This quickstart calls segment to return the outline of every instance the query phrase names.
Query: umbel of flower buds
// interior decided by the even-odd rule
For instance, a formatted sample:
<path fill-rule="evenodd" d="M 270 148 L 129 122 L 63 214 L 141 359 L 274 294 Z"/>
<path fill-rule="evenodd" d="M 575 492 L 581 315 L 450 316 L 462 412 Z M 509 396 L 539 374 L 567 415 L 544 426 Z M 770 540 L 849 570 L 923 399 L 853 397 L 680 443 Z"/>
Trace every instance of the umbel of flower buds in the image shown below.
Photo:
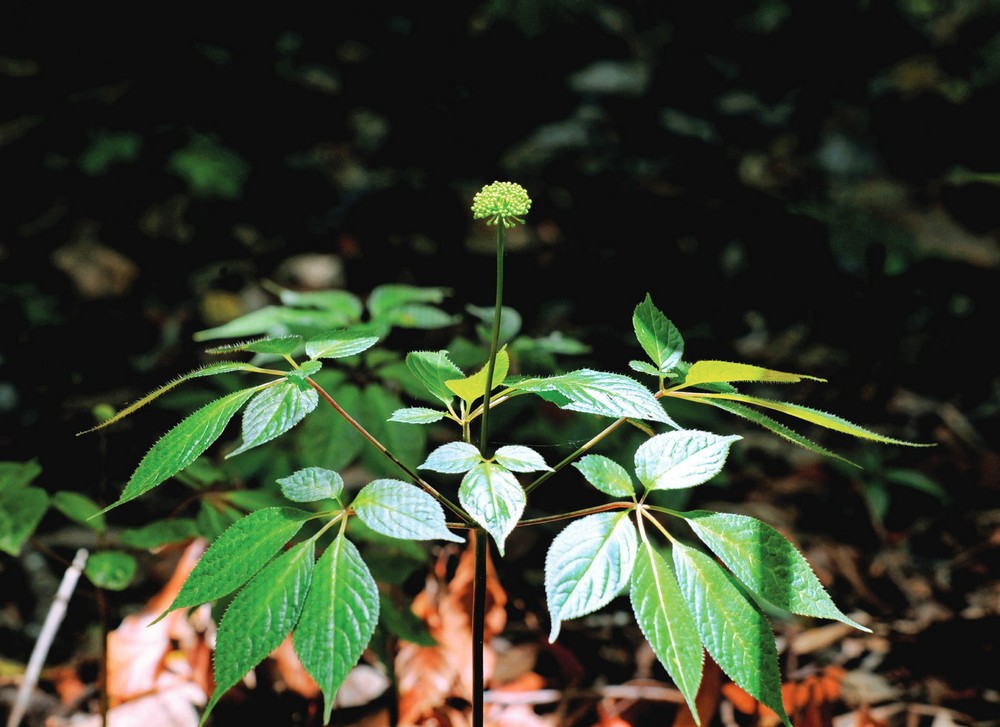
<path fill-rule="evenodd" d="M 531 201 L 525 189 L 516 183 L 495 181 L 485 187 L 473 198 L 472 211 L 474 219 L 487 219 L 487 225 L 502 223 L 506 228 L 518 223 L 524 224 L 524 216 L 530 211 Z"/>

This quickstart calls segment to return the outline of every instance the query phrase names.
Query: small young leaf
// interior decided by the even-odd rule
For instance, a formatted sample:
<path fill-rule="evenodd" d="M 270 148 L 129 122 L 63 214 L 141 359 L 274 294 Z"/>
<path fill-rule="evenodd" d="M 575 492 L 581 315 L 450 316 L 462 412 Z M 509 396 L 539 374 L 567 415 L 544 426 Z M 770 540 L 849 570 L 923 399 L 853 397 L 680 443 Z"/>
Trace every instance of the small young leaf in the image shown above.
<path fill-rule="evenodd" d="M 311 540 L 296 545 L 263 568 L 232 601 L 219 623 L 214 664 L 215 687 L 202 718 L 203 723 L 223 694 L 236 684 L 252 669 L 281 644 L 297 623 L 307 597 L 313 573 L 314 544 Z"/>
<path fill-rule="evenodd" d="M 469 404 L 484 396 L 487 372 L 487 365 L 484 365 L 478 372 L 467 378 L 445 381 L 445 386 Z M 509 369 L 509 356 L 504 345 L 497 353 L 490 391 L 501 385 L 506 377 Z"/>
<path fill-rule="evenodd" d="M 279 337 L 267 337 L 224 345 L 206 349 L 205 353 L 214 354 L 242 351 L 282 356 L 294 354 L 303 345 L 303 337 L 296 335 Z"/>
<path fill-rule="evenodd" d="M 44 515 L 50 501 L 45 490 L 39 487 L 7 487 L 0 495 L 0 550 L 14 556 L 19 556 L 23 544 L 32 534 Z"/>
<path fill-rule="evenodd" d="M 454 393 L 446 386 L 445 382 L 459 378 L 463 376 L 463 372 L 449 359 L 447 351 L 441 350 L 436 352 L 426 351 L 411 352 L 406 357 L 406 364 L 410 371 L 427 389 L 434 396 L 447 405 L 454 399 Z"/>
<path fill-rule="evenodd" d="M 322 368 L 322 363 L 318 360 L 308 360 L 303 362 L 299 368 L 287 371 L 285 375 L 288 380 L 296 384 L 299 388 L 304 390 L 310 387 L 306 379 L 318 373 Z"/>
<path fill-rule="evenodd" d="M 459 501 L 462 506 L 493 538 L 502 557 L 506 538 L 516 525 L 522 515 L 526 502 L 525 492 L 516 478 L 511 472 L 497 464 L 489 462 L 481 462 L 466 473 L 459 487 Z"/>
<path fill-rule="evenodd" d="M 652 302 L 650 295 L 647 292 L 646 299 L 636 307 L 633 316 L 633 326 L 637 340 L 661 373 L 669 370 L 683 357 L 684 343 L 680 332 L 673 324 Z"/>
<path fill-rule="evenodd" d="M 655 367 L 645 361 L 631 360 L 628 365 L 633 370 L 639 373 L 641 373 L 659 377 L 663 376 L 663 372 L 660 371 Z"/>
<path fill-rule="evenodd" d="M 696 399 L 721 399 L 748 404 L 777 411 L 801 419 L 810 423 L 859 438 L 882 443 L 918 447 L 936 446 L 932 443 L 919 443 L 896 439 L 878 434 L 835 415 L 805 406 L 744 395 L 725 393 L 718 394 L 704 393 L 689 398 Z"/>
<path fill-rule="evenodd" d="M 117 502 L 101 511 L 106 512 L 147 492 L 192 463 L 217 440 L 230 420 L 247 400 L 257 392 L 256 387 L 238 391 L 210 403 L 187 417 L 159 439 L 140 462 L 123 491 Z"/>
<path fill-rule="evenodd" d="M 318 405 L 318 394 L 314 389 L 310 388 L 304 390 L 286 380 L 271 385 L 260 391 L 249 403 L 244 411 L 242 428 L 243 442 L 240 447 L 226 455 L 227 459 L 274 439 L 292 428 Z"/>
<path fill-rule="evenodd" d="M 695 386 L 707 383 L 750 382 L 795 383 L 805 379 L 822 382 L 827 380 L 807 375 L 772 370 L 748 364 L 711 360 L 701 360 L 691 365 L 683 381 L 684 386 Z"/>
<path fill-rule="evenodd" d="M 636 621 L 660 662 L 683 694 L 697 723 L 701 724 L 695 702 L 703 671 L 704 651 L 697 627 L 681 593 L 673 568 L 649 543 L 640 544 L 631 581 L 630 596 Z"/>
<path fill-rule="evenodd" d="M 455 441 L 447 443 L 438 447 L 429 454 L 423 464 L 419 468 L 445 473 L 454 473 L 458 474 L 467 472 L 482 461 L 482 456 L 477 447 L 468 443 Z"/>
<path fill-rule="evenodd" d="M 376 583 L 356 547 L 343 536 L 338 536 L 316 563 L 311 587 L 298 623 L 293 633 L 294 649 L 306 670 L 319 686 L 324 696 L 324 724 L 329 722 L 336 693 L 367 647 L 378 622 L 380 603 Z"/>
<path fill-rule="evenodd" d="M 138 565 L 136 559 L 130 554 L 119 551 L 104 551 L 93 554 L 88 558 L 85 568 L 85 572 L 89 580 L 96 586 L 105 590 L 120 591 L 128 587 L 135 575 Z"/>
<path fill-rule="evenodd" d="M 313 502 L 326 499 L 338 499 L 343 489 L 344 484 L 341 475 L 335 471 L 317 467 L 307 467 L 299 470 L 287 477 L 276 480 L 283 494 L 288 499 L 294 502 Z"/>
<path fill-rule="evenodd" d="M 379 338 L 362 331 L 343 330 L 328 333 L 318 337 L 310 338 L 306 344 L 306 353 L 312 359 L 328 358 L 333 359 L 346 357 L 360 353 L 370 348 L 378 342 Z"/>
<path fill-rule="evenodd" d="M 527 473 L 539 471 L 552 471 L 551 467 L 546 464 L 542 455 L 528 447 L 520 445 L 506 445 L 498 448 L 494 454 L 495 461 L 510 471 Z"/>
<path fill-rule="evenodd" d="M 692 487 L 705 482 L 721 471 L 728 455 L 730 444 L 742 438 L 737 435 L 721 436 L 699 430 L 681 430 L 654 436 L 639 446 L 634 457 L 636 476 L 647 490 L 680 489 Z"/>
<path fill-rule="evenodd" d="M 787 727 L 793 727 L 783 707 L 777 652 L 773 631 L 766 617 L 735 585 L 728 574 L 707 555 L 680 543 L 672 545 L 674 563 L 681 591 L 695 621 L 703 644 L 719 666 L 741 688 L 776 713 Z"/>
<path fill-rule="evenodd" d="M 666 423 L 679 429 L 666 413 L 660 403 L 650 391 L 635 380 L 622 375 L 585 369 L 551 377 L 527 379 L 511 384 L 511 388 L 535 393 L 556 392 L 570 400 L 559 404 L 564 409 L 613 417 L 627 417 Z"/>
<path fill-rule="evenodd" d="M 411 424 L 427 424 L 436 422 L 446 417 L 444 412 L 423 407 L 409 407 L 396 410 L 389 419 L 388 421 Z"/>
<path fill-rule="evenodd" d="M 545 591 L 551 622 L 550 642 L 554 642 L 558 635 L 562 621 L 589 614 L 603 607 L 616 597 L 629 582 L 635 562 L 637 547 L 636 530 L 626 510 L 589 515 L 573 522 L 560 532 L 550 545 L 545 562 Z"/>
<path fill-rule="evenodd" d="M 626 469 L 609 458 L 602 455 L 586 455 L 577 462 L 573 463 L 574 467 L 581 472 L 587 481 L 598 490 L 613 497 L 630 497 L 635 495 L 635 489 L 631 478 Z"/>
<path fill-rule="evenodd" d="M 394 538 L 414 540 L 446 540 L 454 542 L 465 542 L 462 538 L 448 530 L 444 512 L 441 506 L 433 497 L 416 487 L 404 481 L 389 479 L 379 479 L 371 482 L 362 488 L 352 503 L 352 507 L 363 522 L 375 531 Z"/>
<path fill-rule="evenodd" d="M 804 557 L 782 534 L 770 525 L 750 516 L 702 511 L 694 511 L 682 515 L 702 541 L 717 555 L 745 586 L 768 602 L 791 613 L 837 620 L 867 632 L 871 631 L 846 616 L 836 607 Z"/>
<path fill-rule="evenodd" d="M 248 581 L 299 531 L 310 514 L 293 508 L 274 507 L 258 510 L 242 518 L 222 532 L 202 556 L 186 580 L 173 602 L 160 618 L 173 610 L 203 604 L 226 596 Z"/>
<path fill-rule="evenodd" d="M 51 497 L 51 504 L 64 515 L 75 522 L 83 524 L 102 534 L 106 530 L 106 523 L 100 507 L 94 501 L 82 494 L 70 491 L 58 491 Z"/>

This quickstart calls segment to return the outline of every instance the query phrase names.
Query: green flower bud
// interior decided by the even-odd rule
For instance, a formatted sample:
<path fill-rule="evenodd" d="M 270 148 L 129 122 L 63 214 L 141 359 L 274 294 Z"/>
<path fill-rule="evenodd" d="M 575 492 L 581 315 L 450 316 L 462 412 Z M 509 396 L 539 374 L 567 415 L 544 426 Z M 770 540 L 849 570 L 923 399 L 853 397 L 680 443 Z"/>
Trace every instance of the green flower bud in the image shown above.
<path fill-rule="evenodd" d="M 494 225 L 500 222 L 505 226 L 511 226 L 517 223 L 524 223 L 523 217 L 530 211 L 531 201 L 525 189 L 516 183 L 496 181 L 484 187 L 473 199 L 472 210 L 474 219 L 487 219 L 487 224 Z"/>

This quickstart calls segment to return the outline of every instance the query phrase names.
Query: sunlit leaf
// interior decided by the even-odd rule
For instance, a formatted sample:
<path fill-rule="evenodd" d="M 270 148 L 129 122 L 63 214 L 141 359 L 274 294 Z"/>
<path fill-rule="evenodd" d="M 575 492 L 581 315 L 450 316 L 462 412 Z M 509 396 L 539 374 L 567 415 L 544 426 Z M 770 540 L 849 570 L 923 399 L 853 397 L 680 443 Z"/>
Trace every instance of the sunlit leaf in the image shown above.
<path fill-rule="evenodd" d="M 637 623 L 660 662 L 684 696 L 694 718 L 700 724 L 695 698 L 701 681 L 704 662 L 704 651 L 697 627 L 681 593 L 673 568 L 647 541 L 640 545 L 631 579 L 630 596 Z"/>
<path fill-rule="evenodd" d="M 528 473 L 539 471 L 552 471 L 551 467 L 546 464 L 542 455 L 530 448 L 522 445 L 505 445 L 498 448 L 494 453 L 494 458 L 496 462 L 511 471 Z"/>
<path fill-rule="evenodd" d="M 415 540 L 444 540 L 464 543 L 464 539 L 447 529 L 445 515 L 441 505 L 434 498 L 417 487 L 401 480 L 378 479 L 364 486 L 351 504 L 360 519 L 373 530 L 395 538 Z"/>
<path fill-rule="evenodd" d="M 394 411 L 389 421 L 411 424 L 427 424 L 439 421 L 447 416 L 444 412 L 424 407 L 408 407 Z"/>
<path fill-rule="evenodd" d="M 380 606 L 377 586 L 356 547 L 343 536 L 339 536 L 329 546 L 316 564 L 310 590 L 293 636 L 294 647 L 303 665 L 322 690 L 324 697 L 324 724 L 329 722 L 336 693 L 367 647 L 377 625 Z"/>
<path fill-rule="evenodd" d="M 626 417 L 666 423 L 676 427 L 654 395 L 645 387 L 631 378 L 617 374 L 583 369 L 552 377 L 527 379 L 511 384 L 514 389 L 536 393 L 555 392 L 569 400 L 557 404 L 564 409 L 613 417 Z"/>
<path fill-rule="evenodd" d="M 303 389 L 288 380 L 271 385 L 260 391 L 248 404 L 243 416 L 242 432 L 243 442 L 237 449 L 226 455 L 229 458 L 274 439 L 292 428 L 318 405 L 318 393 L 312 388 Z"/>
<path fill-rule="evenodd" d="M 358 354 L 370 348 L 378 342 L 379 338 L 362 331 L 343 330 L 345 331 L 334 331 L 308 340 L 306 344 L 306 354 L 313 359 L 324 358 L 335 359 Z"/>
<path fill-rule="evenodd" d="M 683 357 L 684 343 L 680 332 L 673 324 L 652 302 L 648 292 L 644 301 L 637 306 L 634 312 L 632 321 L 637 340 L 655 365 L 658 372 L 667 372 Z"/>
<path fill-rule="evenodd" d="M 281 356 L 293 354 L 302 347 L 304 338 L 297 335 L 277 337 L 267 337 L 224 345 L 206 349 L 206 353 L 213 354 L 243 351 Z"/>
<path fill-rule="evenodd" d="M 637 546 L 636 531 L 627 511 L 597 513 L 575 520 L 558 534 L 549 547 L 545 564 L 545 592 L 551 620 L 550 642 L 554 642 L 559 634 L 561 622 L 591 613 L 605 606 L 618 595 L 629 582 L 635 562 Z"/>
<path fill-rule="evenodd" d="M 825 383 L 825 379 L 807 375 L 773 370 L 748 364 L 713 360 L 703 360 L 692 363 L 683 381 L 684 386 L 692 386 L 709 383 L 730 382 L 752 382 L 795 383 L 806 379 Z"/>
<path fill-rule="evenodd" d="M 693 511 L 682 515 L 699 537 L 726 565 L 747 588 L 770 603 L 791 613 L 837 620 L 864 631 L 871 631 L 846 616 L 836 607 L 802 554 L 776 529 L 760 520 L 746 515 L 700 511 Z"/>
<path fill-rule="evenodd" d="M 636 451 L 634 459 L 636 476 L 647 490 L 682 489 L 702 484 L 720 472 L 726 460 L 731 444 L 742 438 L 737 435 L 721 436 L 699 430 L 681 430 L 657 435 L 643 442 Z"/>
<path fill-rule="evenodd" d="M 427 389 L 434 396 L 447 405 L 453 400 L 455 395 L 446 385 L 445 381 L 458 379 L 463 376 L 463 372 L 449 359 L 447 351 L 441 350 L 436 352 L 426 351 L 410 352 L 406 357 L 406 365 L 413 374 Z"/>
<path fill-rule="evenodd" d="M 467 472 L 482 461 L 482 456 L 478 448 L 469 443 L 456 441 L 443 444 L 433 450 L 419 467 L 425 469 L 445 473 L 452 473 L 459 474 Z"/>
<path fill-rule="evenodd" d="M 294 502 L 312 502 L 327 499 L 336 499 L 340 497 L 344 484 L 341 475 L 335 471 L 317 467 L 307 467 L 299 470 L 287 477 L 277 480 L 283 495 L 288 499 Z"/>
<path fill-rule="evenodd" d="M 451 380 L 444 382 L 446 387 L 465 401 L 470 404 L 476 400 L 482 398 L 485 392 L 488 365 L 484 365 L 481 369 L 471 376 L 461 379 Z M 509 356 L 504 345 L 497 353 L 490 390 L 491 392 L 503 383 L 507 375 L 510 363 Z"/>
<path fill-rule="evenodd" d="M 505 540 L 516 525 L 523 513 L 526 502 L 526 498 L 524 490 L 514 475 L 509 471 L 496 463 L 480 462 L 466 473 L 459 487 L 459 501 L 462 506 L 493 538 L 501 555 L 503 555 Z"/>
<path fill-rule="evenodd" d="M 793 727 L 783 707 L 777 651 L 773 632 L 766 617 L 738 588 L 727 573 L 708 556 L 676 541 L 672 546 L 674 563 L 681 591 L 694 619 L 702 642 L 715 661 L 735 683 L 778 715 L 787 727 Z"/>
<path fill-rule="evenodd" d="M 609 458 L 602 455 L 587 455 L 571 465 L 583 474 L 586 480 L 598 490 L 613 497 L 630 497 L 635 495 L 634 485 L 628 471 L 623 467 Z"/>

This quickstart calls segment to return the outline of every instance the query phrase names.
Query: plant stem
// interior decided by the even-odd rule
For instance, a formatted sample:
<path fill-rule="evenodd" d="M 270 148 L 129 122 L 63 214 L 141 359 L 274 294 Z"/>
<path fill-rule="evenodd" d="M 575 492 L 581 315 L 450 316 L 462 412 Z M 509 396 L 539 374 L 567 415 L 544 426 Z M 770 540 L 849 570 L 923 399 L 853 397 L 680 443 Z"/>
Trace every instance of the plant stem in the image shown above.
<path fill-rule="evenodd" d="M 504 222 L 501 218 L 497 223 L 497 242 L 495 306 L 489 356 L 487 364 L 487 371 L 481 418 L 480 443 L 480 451 L 485 459 L 491 456 L 488 445 L 488 419 L 490 408 L 490 398 L 493 387 L 493 377 L 495 369 L 502 313 L 504 238 Z"/>
<path fill-rule="evenodd" d="M 481 528 L 476 528 L 472 534 L 475 549 L 474 556 L 475 571 L 474 576 L 472 625 L 473 670 L 472 691 L 473 695 L 472 716 L 473 727 L 484 727 L 484 698 L 485 686 L 484 663 L 485 635 L 485 613 L 487 578 L 488 534 Z"/>

